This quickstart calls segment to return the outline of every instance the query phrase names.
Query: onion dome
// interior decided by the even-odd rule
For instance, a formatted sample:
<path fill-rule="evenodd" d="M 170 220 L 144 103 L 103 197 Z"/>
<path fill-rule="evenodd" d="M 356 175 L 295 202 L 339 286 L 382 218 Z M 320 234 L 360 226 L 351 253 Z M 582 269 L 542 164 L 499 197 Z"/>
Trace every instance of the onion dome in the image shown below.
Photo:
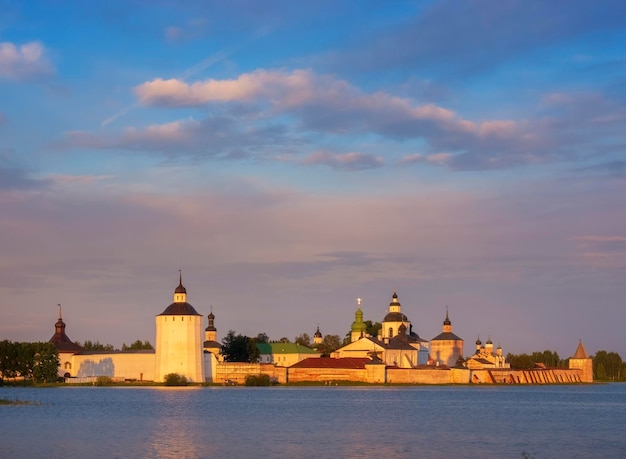
<path fill-rule="evenodd" d="M 314 337 L 317 338 L 322 338 L 322 334 L 319 329 L 319 325 L 318 325 L 315 334 L 314 332 Z"/>
<path fill-rule="evenodd" d="M 479 337 L 478 337 L 475 344 L 478 346 L 482 345 L 482 343 Z"/>
<path fill-rule="evenodd" d="M 207 331 L 217 331 L 214 325 L 214 319 L 215 317 L 213 313 L 212 312 L 212 307 L 209 315 L 208 316 L 208 327 L 204 330 Z"/>
<path fill-rule="evenodd" d="M 493 342 L 492 342 L 490 337 L 489 337 L 486 343 L 488 345 L 493 345 Z"/>
<path fill-rule="evenodd" d="M 367 325 L 363 322 L 363 313 L 360 307 L 359 305 L 355 313 L 355 320 L 353 323 L 351 327 L 351 331 L 354 332 L 363 332 L 367 329 Z"/>

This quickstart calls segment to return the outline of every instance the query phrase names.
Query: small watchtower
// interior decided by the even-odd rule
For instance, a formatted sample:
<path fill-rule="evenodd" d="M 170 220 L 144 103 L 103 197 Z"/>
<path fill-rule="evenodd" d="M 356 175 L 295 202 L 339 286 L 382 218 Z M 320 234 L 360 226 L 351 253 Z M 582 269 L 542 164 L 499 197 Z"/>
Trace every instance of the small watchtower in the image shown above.
<path fill-rule="evenodd" d="M 593 383 L 593 365 L 592 360 L 589 356 L 581 340 L 579 340 L 579 343 L 574 355 L 569 359 L 569 369 L 581 369 L 581 382 L 589 383 Z"/>

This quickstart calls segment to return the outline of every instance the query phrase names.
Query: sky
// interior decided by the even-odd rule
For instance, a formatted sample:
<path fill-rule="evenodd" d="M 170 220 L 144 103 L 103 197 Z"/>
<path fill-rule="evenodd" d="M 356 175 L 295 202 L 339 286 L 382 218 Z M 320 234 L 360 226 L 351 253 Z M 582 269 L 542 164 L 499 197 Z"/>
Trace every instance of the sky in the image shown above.
<path fill-rule="evenodd" d="M 264 332 L 273 340 L 316 332 L 346 336 L 360 297 L 365 320 L 382 321 L 395 290 L 415 332 L 427 340 L 439 335 L 447 306 L 455 333 L 465 340 L 465 354 L 470 355 L 477 337 L 502 345 L 505 354 L 555 350 L 563 359 L 573 354 L 580 338 L 590 353 L 603 349 L 626 357 L 626 103 L 625 77 L 626 5 L 622 0 L 549 2 L 483 0 L 469 1 L 157 1 L 62 2 L 0 1 L 0 340 L 47 341 L 53 334 L 60 303 L 70 339 L 123 345 L 139 339 L 154 342 L 156 317 L 172 302 L 180 268 L 189 301 L 202 316 L 213 311 L 220 341 L 230 329 L 252 337 Z"/>

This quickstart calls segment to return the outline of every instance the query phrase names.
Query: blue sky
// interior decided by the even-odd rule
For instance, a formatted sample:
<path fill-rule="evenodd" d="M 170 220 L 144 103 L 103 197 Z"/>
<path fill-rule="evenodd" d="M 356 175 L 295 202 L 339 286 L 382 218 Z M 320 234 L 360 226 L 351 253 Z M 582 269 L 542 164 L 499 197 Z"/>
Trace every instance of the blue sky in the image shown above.
<path fill-rule="evenodd" d="M 506 354 L 554 349 L 567 358 L 582 338 L 589 351 L 614 350 L 626 358 L 623 324 L 626 320 L 626 192 L 624 55 L 626 8 L 622 2 L 423 1 L 213 2 L 2 2 L 0 25 L 0 338 L 15 340 L 48 340 L 61 302 L 71 339 L 96 340 L 120 346 L 138 339 L 154 340 L 154 317 L 169 305 L 181 268 L 191 303 L 205 316 L 212 306 L 220 335 L 232 329 L 252 336 L 264 331 L 273 339 L 314 332 L 318 323 L 323 333 L 345 335 L 353 319 L 357 296 L 367 319 L 382 320 L 394 289 L 418 333 L 426 339 L 438 335 L 448 305 L 455 332 L 465 339 L 468 354 L 477 335 L 501 344 Z"/>

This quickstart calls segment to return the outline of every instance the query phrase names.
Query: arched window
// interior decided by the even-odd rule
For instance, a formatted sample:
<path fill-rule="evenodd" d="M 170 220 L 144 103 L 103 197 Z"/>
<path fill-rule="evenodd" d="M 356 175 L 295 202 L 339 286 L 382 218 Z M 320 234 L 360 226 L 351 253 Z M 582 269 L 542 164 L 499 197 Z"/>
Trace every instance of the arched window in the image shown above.
<path fill-rule="evenodd" d="M 71 363 L 69 362 L 65 362 L 64 365 L 64 369 L 67 370 L 71 370 Z"/>
<path fill-rule="evenodd" d="M 391 327 L 389 327 L 389 338 L 392 338 L 393 336 L 393 328 Z"/>

